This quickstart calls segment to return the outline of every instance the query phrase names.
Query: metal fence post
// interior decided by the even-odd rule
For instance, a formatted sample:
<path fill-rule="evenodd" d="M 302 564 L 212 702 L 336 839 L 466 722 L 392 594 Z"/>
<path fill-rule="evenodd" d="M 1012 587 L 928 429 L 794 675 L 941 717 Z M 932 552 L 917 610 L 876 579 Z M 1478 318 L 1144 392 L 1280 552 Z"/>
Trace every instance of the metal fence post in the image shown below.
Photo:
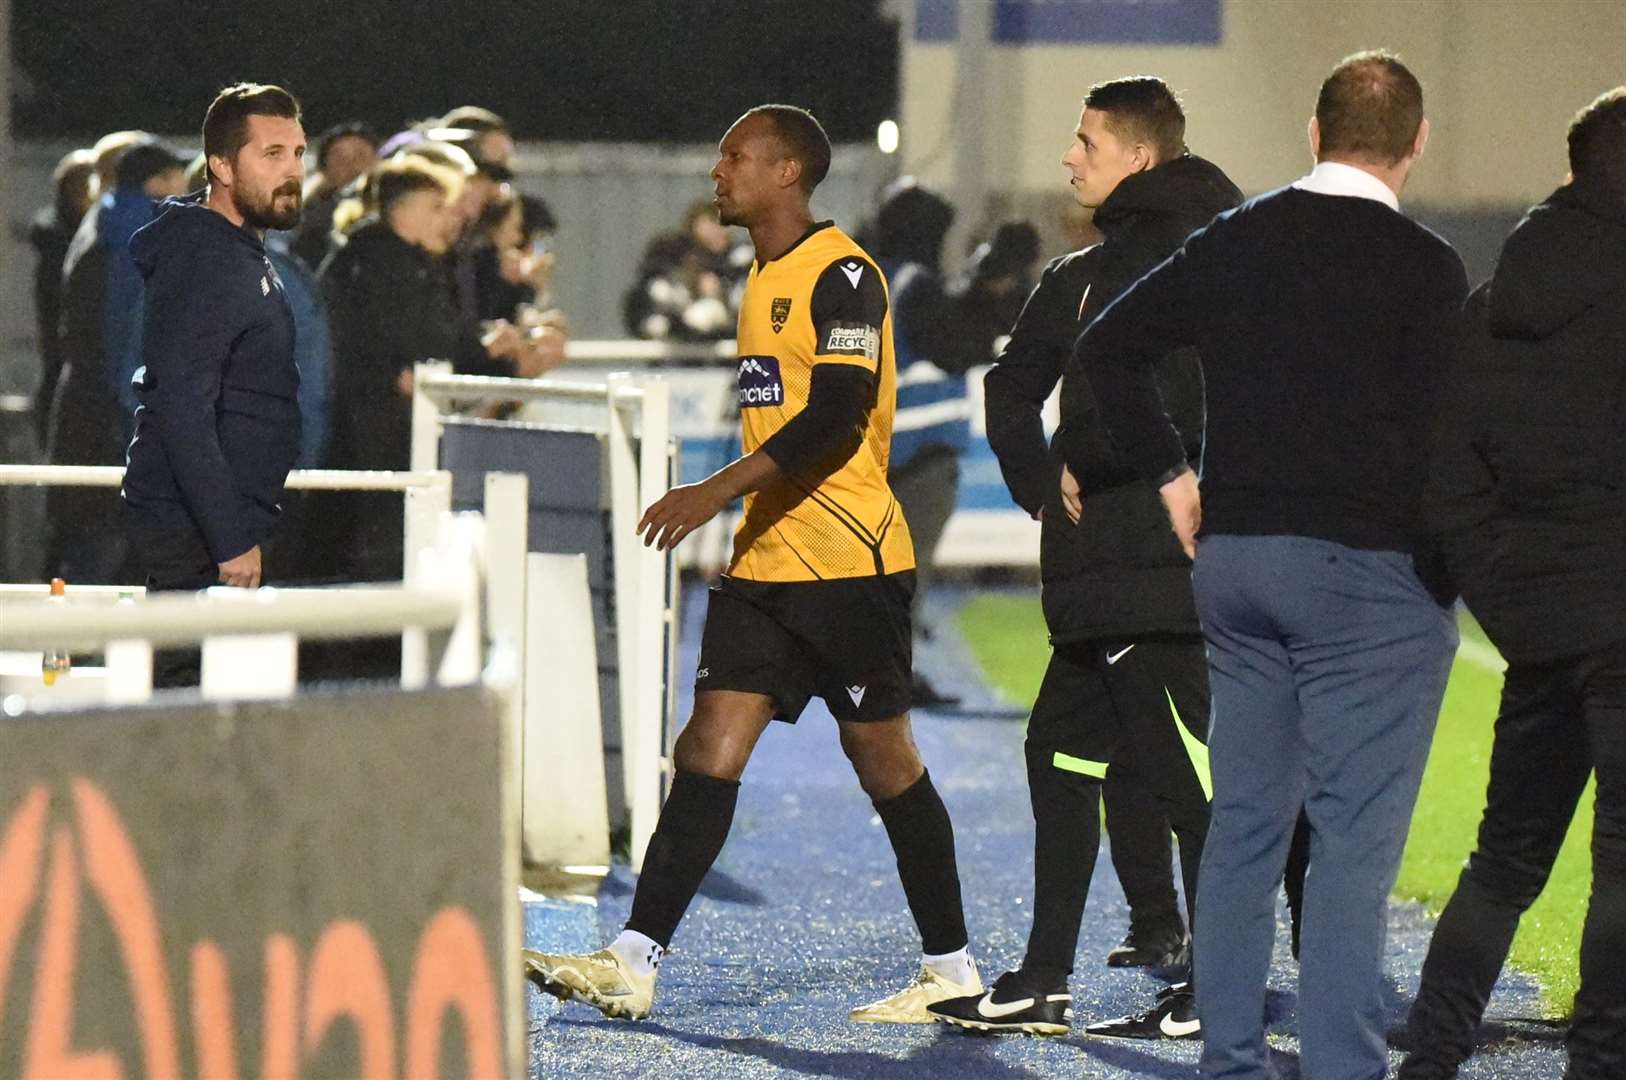
<path fill-rule="evenodd" d="M 405 495 L 403 542 L 403 581 L 409 585 L 421 584 L 420 564 L 423 550 L 434 547 L 441 520 L 451 511 L 451 473 L 433 472 L 425 485 L 407 488 Z M 422 627 L 406 627 L 402 633 L 402 686 L 411 689 L 422 688 L 429 683 L 429 651 L 427 638 Z"/>

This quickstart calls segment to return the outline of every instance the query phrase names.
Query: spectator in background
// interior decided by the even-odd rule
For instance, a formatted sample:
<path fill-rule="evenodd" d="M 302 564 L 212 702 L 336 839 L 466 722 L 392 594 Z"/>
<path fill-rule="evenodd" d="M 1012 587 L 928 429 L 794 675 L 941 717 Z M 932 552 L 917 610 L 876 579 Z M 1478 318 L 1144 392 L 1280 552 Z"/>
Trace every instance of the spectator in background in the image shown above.
<path fill-rule="evenodd" d="M 284 290 L 295 324 L 295 360 L 300 372 L 298 399 L 302 418 L 300 455 L 294 467 L 304 469 L 325 468 L 330 431 L 334 380 L 331 328 L 316 273 L 290 249 L 291 232 L 273 231 L 266 235 L 266 254 L 283 282 Z"/>
<path fill-rule="evenodd" d="M 1039 256 L 1039 239 L 1036 227 L 1026 220 L 998 224 L 991 239 L 980 242 L 973 250 L 962 278 L 969 284 L 960 291 L 964 318 L 980 340 L 986 338 L 991 344 L 1008 335 L 1035 283 L 1033 268 Z"/>
<path fill-rule="evenodd" d="M 156 141 L 152 135 L 138 130 L 121 130 L 103 136 L 90 148 L 94 162 L 95 182 L 92 189 L 93 207 L 113 192 L 116 185 L 116 171 L 119 160 L 126 151 L 136 145 L 148 144 Z M 69 259 L 75 247 L 84 248 L 93 244 L 93 236 L 80 237 L 79 233 L 89 233 L 93 228 L 94 214 L 88 214 L 81 220 L 79 230 L 70 246 Z"/>
<path fill-rule="evenodd" d="M 511 168 L 515 144 L 507 121 L 495 112 L 478 106 L 467 105 L 454 108 L 441 117 L 436 126 L 469 131 L 475 134 L 475 146 L 468 148 L 477 161 Z"/>
<path fill-rule="evenodd" d="M 511 191 L 502 191 L 487 207 L 476 227 L 475 265 L 478 314 L 481 319 L 499 319 L 520 320 L 526 306 L 535 306 L 547 290 L 551 280 L 553 257 L 530 239 L 526 229 L 524 200 Z"/>
<path fill-rule="evenodd" d="M 628 331 L 639 338 L 679 341 L 711 341 L 727 339 L 734 335 L 740 299 L 753 257 L 749 243 L 736 244 L 728 229 L 720 223 L 716 209 L 710 200 L 693 203 L 685 213 L 681 229 L 655 238 L 646 248 L 639 267 L 637 284 L 624 297 L 623 310 Z"/>
<path fill-rule="evenodd" d="M 898 372 L 897 419 L 893 436 L 889 483 L 904 511 L 915 544 L 916 583 L 913 624 L 918 635 L 930 637 L 921 611 L 935 571 L 934 555 L 957 501 L 960 455 L 969 443 L 969 410 L 965 374 L 975 365 L 992 363 L 994 340 L 1007 333 L 1019 310 L 1037 253 L 1037 235 L 1027 224 L 1005 226 L 972 267 L 973 275 L 957 288 L 946 288 L 941 271 L 942 246 L 955 211 L 942 196 L 919 185 L 912 177 L 903 177 L 886 188 L 875 219 L 873 252 L 890 285 Z M 917 672 L 913 699 L 918 706 L 951 705 L 958 700 L 940 694 Z"/>
<path fill-rule="evenodd" d="M 80 223 L 95 200 L 94 154 L 88 149 L 77 149 L 62 157 L 53 173 L 54 202 L 37 213 L 30 226 L 28 237 L 37 254 L 34 290 L 37 334 L 40 348 L 41 371 L 33 409 L 39 444 L 43 448 L 47 439 L 49 407 L 63 362 L 59 336 L 63 269 L 69 247 Z"/>
<path fill-rule="evenodd" d="M 96 191 L 97 196 L 112 191 L 115 185 L 115 173 L 119 159 L 125 151 L 135 145 L 153 142 L 154 136 L 139 130 L 122 130 L 103 135 L 91 148 L 97 182 Z"/>
<path fill-rule="evenodd" d="M 1509 663 L 1495 727 L 1487 802 L 1474 850 L 1435 929 L 1408 1024 L 1412 1051 L 1399 1072 L 1404 1080 L 1452 1077 L 1475 1046 L 1478 1028 L 1522 915 L 1542 891 L 1588 780 L 1596 773 L 1591 894 L 1580 942 L 1580 984 L 1567 1037 L 1570 1080 L 1602 1080 L 1626 1075 L 1626 728 L 1626 364 L 1626 85 L 1602 95 L 1576 117 L 1568 133 L 1570 180 L 1528 213 L 1506 241 L 1493 278 L 1469 298 L 1425 500 L 1426 512 L 1469 608 Z"/>
<path fill-rule="evenodd" d="M 102 202 L 110 198 L 117 184 L 116 171 L 119 161 L 125 152 L 134 146 L 150 144 L 156 141 L 153 136 L 138 130 L 124 130 L 103 135 L 90 150 L 93 160 L 94 180 L 91 186 L 91 209 L 82 216 L 64 259 L 64 276 L 67 263 L 74 261 L 77 253 L 89 250 L 97 244 L 96 230 L 97 210 Z M 50 386 L 42 386 L 40 391 L 47 401 L 55 389 L 54 383 Z"/>
<path fill-rule="evenodd" d="M 310 267 L 319 267 L 330 247 L 334 211 L 344 190 L 367 173 L 377 162 L 378 137 L 365 125 L 358 122 L 347 122 L 330 128 L 319 136 L 317 142 L 317 170 L 306 180 L 304 209 L 300 225 L 288 247 Z"/>
<path fill-rule="evenodd" d="M 460 319 L 442 260 L 461 229 L 462 173 L 417 155 L 403 154 L 380 165 L 369 180 L 369 197 L 376 210 L 352 229 L 347 243 L 328 258 L 319 275 L 333 330 L 336 375 L 331 460 L 333 467 L 351 469 L 405 469 L 410 462 L 410 403 L 412 370 L 416 362 L 449 359 L 460 372 L 484 374 L 531 374 L 526 340 L 512 325 L 499 321 L 482 335 L 479 324 Z M 397 496 L 349 496 L 336 508 L 345 516 L 340 567 L 350 580 L 395 580 L 401 577 L 401 499 Z"/>
<path fill-rule="evenodd" d="M 453 229 L 451 244 L 443 257 L 448 269 L 460 318 L 470 324 L 478 323 L 480 306 L 475 263 L 476 227 L 491 202 L 508 189 L 506 168 L 480 164 L 470 152 L 474 133 L 460 129 L 430 129 L 429 137 L 405 148 L 403 154 L 420 157 L 459 172 L 463 178 L 459 197 L 453 207 L 455 214 L 448 220 Z"/>
<path fill-rule="evenodd" d="M 546 287 L 539 289 L 534 302 L 539 308 L 550 307 L 554 277 L 555 257 L 553 253 L 553 237 L 558 228 L 557 219 L 548 204 L 538 196 L 521 193 L 521 227 L 524 248 L 534 257 L 540 259 L 546 256 L 548 271 Z"/>
<path fill-rule="evenodd" d="M 60 465 L 122 465 L 134 424 L 134 393 L 129 383 L 140 361 L 142 281 L 130 251 L 131 236 L 152 219 L 158 201 L 184 191 L 183 161 L 155 141 L 130 146 L 120 155 L 112 184 L 76 234 L 64 265 L 60 334 L 62 364 L 53 392 L 47 427 L 46 461 Z M 128 547 L 122 529 L 107 527 L 120 513 L 117 493 L 109 489 L 52 487 L 47 494 L 47 517 L 53 537 L 47 543 L 47 565 L 55 575 L 79 584 L 115 584 Z"/>

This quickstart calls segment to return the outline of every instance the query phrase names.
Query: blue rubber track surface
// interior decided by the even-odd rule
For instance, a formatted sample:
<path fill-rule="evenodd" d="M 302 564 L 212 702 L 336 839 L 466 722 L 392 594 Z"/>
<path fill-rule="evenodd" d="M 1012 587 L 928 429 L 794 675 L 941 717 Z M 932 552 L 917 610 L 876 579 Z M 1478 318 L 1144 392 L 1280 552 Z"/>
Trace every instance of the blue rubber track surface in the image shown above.
<path fill-rule="evenodd" d="M 1128 910 L 1103 847 L 1084 919 L 1073 981 L 1075 1033 L 1063 1039 L 976 1036 L 944 1027 L 852 1024 L 847 1010 L 905 986 L 919 967 L 919 938 L 904 902 L 885 832 L 839 749 L 834 721 L 817 701 L 794 727 L 776 723 L 764 737 L 745 775 L 730 839 L 663 962 L 652 1017 L 640 1022 L 610 1021 L 591 1008 L 528 991 L 527 1044 L 532 1078 L 579 1077 L 746 1078 L 816 1076 L 866 1078 L 1193 1077 L 1200 1044 L 1097 1039 L 1082 1035 L 1084 1022 L 1144 1010 L 1163 981 L 1144 971 L 1106 969 L 1103 958 L 1127 930 Z M 967 694 L 970 714 L 916 712 L 914 734 L 953 820 L 972 947 L 986 982 L 1020 960 L 1028 931 L 1032 888 L 1032 824 L 1022 757 L 1023 719 L 998 709 L 948 628 L 955 595 L 934 595 L 930 616 L 938 631 L 916 661 L 939 685 Z M 1500 985 L 1480 1053 L 1462 1071 L 1468 1078 L 1558 1078 L 1564 1070 L 1560 1028 L 1525 1019 L 1542 1015 L 1536 986 L 1510 971 Z M 618 933 L 630 908 L 634 880 L 623 865 L 605 880 L 596 908 L 556 901 L 527 903 L 526 945 L 555 951 L 596 949 Z M 1413 905 L 1395 905 L 1391 920 L 1388 999 L 1392 1029 L 1402 1027 L 1433 921 Z M 1288 949 L 1284 912 L 1271 976 L 1270 1037 L 1283 1077 L 1296 1076 L 1295 971 Z M 683 673 L 692 672 L 705 597 L 692 590 L 685 596 Z"/>

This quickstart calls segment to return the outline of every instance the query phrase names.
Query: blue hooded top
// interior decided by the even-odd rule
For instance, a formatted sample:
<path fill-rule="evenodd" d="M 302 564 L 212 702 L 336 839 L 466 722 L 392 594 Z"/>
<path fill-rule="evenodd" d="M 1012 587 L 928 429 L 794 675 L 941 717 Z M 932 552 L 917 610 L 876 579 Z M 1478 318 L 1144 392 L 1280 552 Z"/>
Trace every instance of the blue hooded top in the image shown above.
<path fill-rule="evenodd" d="M 127 251 L 133 234 L 152 220 L 157 206 L 139 189 L 119 189 L 101 197 L 97 239 L 114 254 L 108 261 L 107 303 L 104 314 L 104 337 L 108 351 L 108 373 L 126 423 L 124 437 L 129 437 L 131 417 L 136 403 L 130 380 L 139 362 L 141 343 L 140 319 L 142 280 Z"/>
<path fill-rule="evenodd" d="M 139 402 L 123 490 L 127 504 L 149 527 L 197 530 L 215 562 L 227 561 L 266 541 L 276 523 L 286 476 L 300 452 L 299 374 L 294 357 L 294 320 L 280 280 L 254 230 L 236 226 L 203 203 L 201 194 L 161 202 L 156 218 L 132 237 L 131 252 L 144 280 L 141 362 L 132 382 Z"/>
<path fill-rule="evenodd" d="M 315 273 L 290 247 L 291 233 L 269 233 L 266 238 L 266 252 L 281 279 L 295 324 L 295 356 L 300 378 L 298 400 L 302 423 L 301 451 L 296 466 L 302 469 L 322 468 L 327 460 L 328 435 L 334 387 L 331 331 L 326 308 Z"/>

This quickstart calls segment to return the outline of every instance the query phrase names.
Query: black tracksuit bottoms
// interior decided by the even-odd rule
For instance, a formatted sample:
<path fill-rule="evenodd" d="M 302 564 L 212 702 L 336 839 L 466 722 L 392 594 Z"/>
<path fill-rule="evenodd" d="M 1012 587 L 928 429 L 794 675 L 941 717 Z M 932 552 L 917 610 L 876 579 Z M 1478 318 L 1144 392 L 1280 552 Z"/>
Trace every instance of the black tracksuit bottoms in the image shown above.
<path fill-rule="evenodd" d="M 1557 662 L 1511 666 L 1507 673 L 1495 730 L 1486 807 L 1474 851 L 1433 935 L 1408 1025 L 1416 1048 L 1400 1072 L 1408 1080 L 1452 1076 L 1474 1047 L 1475 1034 L 1523 913 L 1542 891 L 1589 777 L 1595 772 L 1597 783 L 1592 847 L 1593 883 L 1580 946 L 1580 981 L 1568 1038 L 1569 1063 L 1566 1080 L 1597 1080 L 1626 1076 L 1626 642 L 1598 652 Z"/>
<path fill-rule="evenodd" d="M 1025 748 L 1031 800 L 1036 825 L 1034 919 L 1023 970 L 1054 978 L 1072 971 L 1079 929 L 1100 842 L 1099 811 L 1102 784 L 1121 748 L 1133 744 L 1138 774 L 1145 777 L 1179 843 L 1188 906 L 1194 911 L 1197 873 L 1209 818 L 1210 784 L 1206 744 L 1209 715 L 1207 667 L 1202 640 L 1194 635 L 1146 637 L 1062 644 L 1055 648 L 1030 719 Z"/>

